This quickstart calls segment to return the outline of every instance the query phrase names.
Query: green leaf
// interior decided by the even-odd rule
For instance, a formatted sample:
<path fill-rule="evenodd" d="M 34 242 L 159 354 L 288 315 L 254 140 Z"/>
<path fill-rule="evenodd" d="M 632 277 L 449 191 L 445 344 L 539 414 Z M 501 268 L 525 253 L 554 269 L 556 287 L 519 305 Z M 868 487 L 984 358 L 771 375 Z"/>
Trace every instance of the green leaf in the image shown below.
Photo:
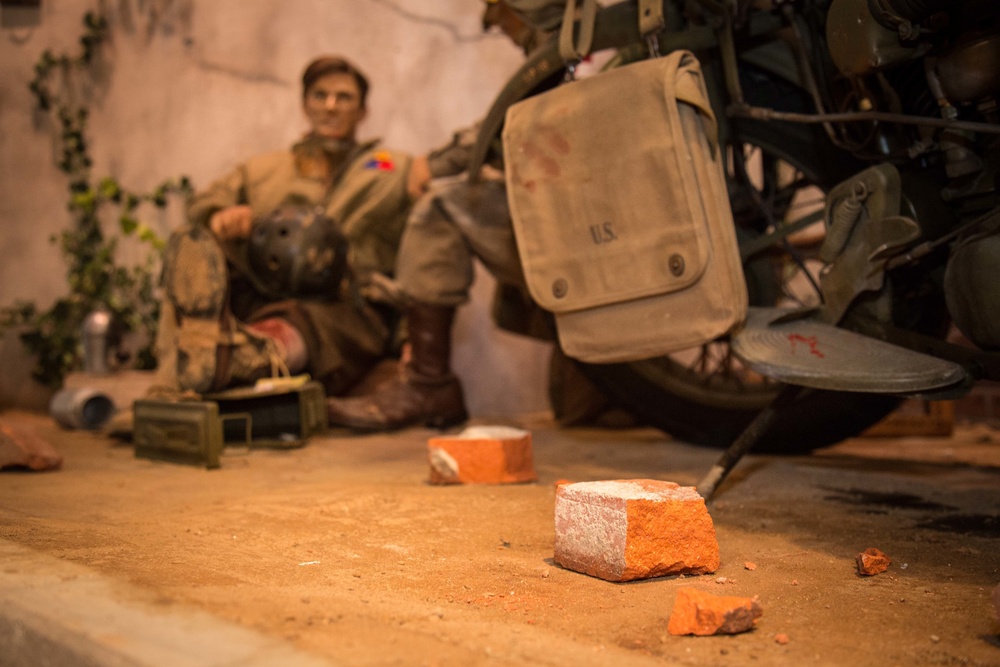
<path fill-rule="evenodd" d="M 139 228 L 140 224 L 138 220 L 130 216 L 122 215 L 119 220 L 120 227 L 125 235 L 131 235 Z"/>

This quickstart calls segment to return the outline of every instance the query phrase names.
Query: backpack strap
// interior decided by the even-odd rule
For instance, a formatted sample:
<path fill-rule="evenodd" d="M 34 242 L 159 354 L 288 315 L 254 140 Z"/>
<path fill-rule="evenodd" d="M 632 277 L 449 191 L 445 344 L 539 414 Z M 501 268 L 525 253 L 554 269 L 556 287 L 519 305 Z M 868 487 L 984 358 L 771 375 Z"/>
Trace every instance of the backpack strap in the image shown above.
<path fill-rule="evenodd" d="M 663 0 L 638 0 L 639 18 L 639 30 L 640 34 L 643 38 L 647 38 L 661 31 L 666 26 L 663 11 Z"/>
<path fill-rule="evenodd" d="M 572 67 L 588 55 L 592 47 L 597 9 L 597 0 L 583 0 L 579 24 L 579 32 L 575 35 L 577 0 L 567 0 L 560 32 L 559 44 L 560 54 L 564 61 Z"/>

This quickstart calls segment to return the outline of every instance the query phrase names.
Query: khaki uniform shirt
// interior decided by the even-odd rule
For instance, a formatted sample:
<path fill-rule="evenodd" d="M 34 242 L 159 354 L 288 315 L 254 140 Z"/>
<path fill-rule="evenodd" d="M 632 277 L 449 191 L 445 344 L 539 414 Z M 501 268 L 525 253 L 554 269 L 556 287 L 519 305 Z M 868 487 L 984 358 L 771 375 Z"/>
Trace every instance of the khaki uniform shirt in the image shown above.
<path fill-rule="evenodd" d="M 350 264 L 357 276 L 364 276 L 373 271 L 389 274 L 393 273 L 399 241 L 411 203 L 405 187 L 412 160 L 411 156 L 378 147 L 374 141 L 356 146 L 341 174 L 329 187 L 325 175 L 310 167 L 299 144 L 290 150 L 276 151 L 252 158 L 196 195 L 188 205 L 188 216 L 193 223 L 206 225 L 212 214 L 221 209 L 238 204 L 250 205 L 255 219 L 269 214 L 291 197 L 301 198 L 312 204 L 326 203 L 326 214 L 337 222 L 350 244 Z"/>

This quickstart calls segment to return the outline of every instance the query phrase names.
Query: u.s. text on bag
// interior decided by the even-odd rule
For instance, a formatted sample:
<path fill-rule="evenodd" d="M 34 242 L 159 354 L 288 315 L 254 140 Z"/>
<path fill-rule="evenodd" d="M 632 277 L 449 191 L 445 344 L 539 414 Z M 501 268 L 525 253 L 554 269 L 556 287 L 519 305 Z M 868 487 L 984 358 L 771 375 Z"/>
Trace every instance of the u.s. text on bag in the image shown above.
<path fill-rule="evenodd" d="M 732 330 L 747 317 L 747 295 L 724 177 L 725 151 L 718 144 L 716 125 L 697 61 L 692 53 L 680 50 L 665 57 L 633 64 L 574 82 L 516 104 L 508 110 L 503 136 L 509 199 L 518 247 L 531 295 L 544 308 L 555 313 L 560 345 L 568 355 L 589 362 L 618 362 L 652 357 L 703 344 Z"/>

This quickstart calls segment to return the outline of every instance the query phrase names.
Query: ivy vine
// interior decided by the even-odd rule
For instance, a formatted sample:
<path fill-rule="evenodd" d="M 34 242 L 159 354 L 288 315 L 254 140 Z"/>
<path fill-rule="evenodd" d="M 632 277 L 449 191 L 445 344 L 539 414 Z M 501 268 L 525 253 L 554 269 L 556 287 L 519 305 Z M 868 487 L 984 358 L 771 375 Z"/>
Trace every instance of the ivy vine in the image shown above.
<path fill-rule="evenodd" d="M 109 36 L 109 22 L 104 14 L 89 12 L 84 16 L 79 56 L 56 55 L 47 49 L 38 60 L 30 86 L 38 110 L 49 115 L 58 125 L 59 169 L 68 176 L 68 208 L 74 221 L 69 228 L 51 237 L 50 242 L 57 244 L 67 264 L 66 278 L 70 292 L 42 311 L 34 302 L 21 300 L 0 309 L 0 334 L 10 327 L 23 327 L 20 337 L 27 349 L 38 358 L 33 377 L 47 386 L 58 387 L 68 373 L 82 366 L 82 329 L 86 316 L 99 308 L 109 312 L 113 323 L 112 338 L 128 332 L 148 332 L 148 341 L 154 340 L 159 312 L 153 275 L 165 243 L 154 230 L 138 218 L 137 209 L 147 203 L 164 210 L 173 195 L 189 196 L 192 188 L 186 176 L 165 181 L 149 193 L 132 193 L 111 177 L 96 179 L 91 174 L 92 160 L 86 135 L 88 110 L 83 101 L 74 101 L 70 92 L 75 78 L 92 74 L 96 56 Z M 134 266 L 121 266 L 115 257 L 119 239 L 124 237 L 136 238 L 149 249 L 144 261 Z M 117 208 L 117 232 L 106 235 L 101 223 L 102 212 L 109 207 Z M 151 368 L 156 364 L 149 344 L 131 361 L 137 368 Z"/>

